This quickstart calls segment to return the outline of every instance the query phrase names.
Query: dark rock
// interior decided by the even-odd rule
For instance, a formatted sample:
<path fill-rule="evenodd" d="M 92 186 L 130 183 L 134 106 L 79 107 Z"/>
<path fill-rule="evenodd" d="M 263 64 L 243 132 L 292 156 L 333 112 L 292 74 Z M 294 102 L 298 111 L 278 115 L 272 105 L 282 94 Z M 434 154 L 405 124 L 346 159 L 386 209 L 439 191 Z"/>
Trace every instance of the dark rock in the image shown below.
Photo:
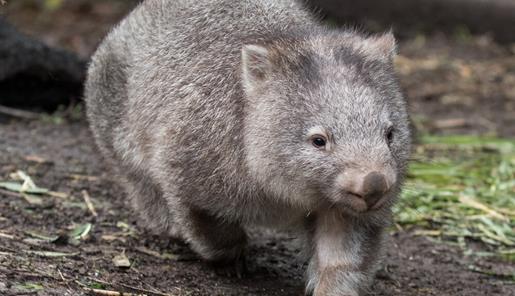
<path fill-rule="evenodd" d="M 4 20 L 0 18 L 0 105 L 14 107 L 49 110 L 54 110 L 60 105 L 68 105 L 72 100 L 80 99 L 86 68 L 86 62 L 79 59 L 76 55 L 61 49 L 51 48 L 39 41 L 22 34 Z"/>
<path fill-rule="evenodd" d="M 472 33 L 484 34 L 489 33 L 499 42 L 508 43 L 515 42 L 515 1 L 511 0 L 396 0 L 389 1 L 378 0 L 308 0 L 311 6 L 317 7 L 322 14 L 335 18 L 340 22 L 348 24 L 356 24 L 370 29 L 383 30 L 392 26 L 396 29 L 396 33 L 417 33 L 421 31 L 427 32 L 434 31 L 455 32 L 461 28 L 465 27 Z"/>

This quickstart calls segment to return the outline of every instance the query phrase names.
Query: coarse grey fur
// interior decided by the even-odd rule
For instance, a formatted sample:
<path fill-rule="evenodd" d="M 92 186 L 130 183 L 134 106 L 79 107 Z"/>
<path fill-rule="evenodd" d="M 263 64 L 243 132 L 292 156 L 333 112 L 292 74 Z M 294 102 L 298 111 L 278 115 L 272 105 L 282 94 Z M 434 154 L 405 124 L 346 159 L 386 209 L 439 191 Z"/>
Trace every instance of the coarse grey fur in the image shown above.
<path fill-rule="evenodd" d="M 104 157 L 118 172 L 133 206 L 150 228 L 185 240 L 200 256 L 209 261 L 230 263 L 241 260 L 246 241 L 245 227 L 252 225 L 297 230 L 305 234 L 310 262 L 307 274 L 306 292 L 318 295 L 360 295 L 366 291 L 380 260 L 385 227 L 391 220 L 391 206 L 400 190 L 410 150 L 410 137 L 405 102 L 399 90 L 392 64 L 396 44 L 391 33 L 378 36 L 364 36 L 356 31 L 324 28 L 299 4 L 293 0 L 199 1 L 146 0 L 142 3 L 109 34 L 93 56 L 85 89 L 88 116 L 95 139 Z M 314 138 L 326 140 L 323 146 L 314 147 Z"/>

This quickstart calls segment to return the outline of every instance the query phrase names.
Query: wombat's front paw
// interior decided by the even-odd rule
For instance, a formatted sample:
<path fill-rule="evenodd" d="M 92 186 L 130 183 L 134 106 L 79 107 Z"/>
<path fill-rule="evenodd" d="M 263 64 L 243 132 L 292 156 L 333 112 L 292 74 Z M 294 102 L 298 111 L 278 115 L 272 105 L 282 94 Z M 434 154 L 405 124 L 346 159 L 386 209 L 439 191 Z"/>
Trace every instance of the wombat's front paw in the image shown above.
<path fill-rule="evenodd" d="M 318 282 L 314 288 L 313 296 L 357 296 L 362 295 L 362 288 L 367 282 L 366 278 L 361 272 L 355 271 L 347 271 L 334 267 L 328 267 L 320 275 Z"/>

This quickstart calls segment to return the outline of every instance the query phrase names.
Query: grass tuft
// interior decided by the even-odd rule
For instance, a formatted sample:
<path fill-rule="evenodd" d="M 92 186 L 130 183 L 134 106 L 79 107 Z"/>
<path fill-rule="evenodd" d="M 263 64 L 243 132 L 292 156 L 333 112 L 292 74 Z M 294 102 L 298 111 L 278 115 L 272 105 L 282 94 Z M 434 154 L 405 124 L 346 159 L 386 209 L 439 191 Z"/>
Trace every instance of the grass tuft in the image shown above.
<path fill-rule="evenodd" d="M 428 233 L 445 241 L 456 243 L 470 254 L 499 256 L 515 263 L 515 141 L 490 137 L 462 136 L 424 136 L 415 152 L 414 159 L 410 166 L 406 185 L 398 206 L 394 209 L 398 225 L 402 227 L 416 226 L 420 233 L 427 235 Z M 480 241 L 487 247 L 488 251 L 474 252 L 471 242 Z"/>

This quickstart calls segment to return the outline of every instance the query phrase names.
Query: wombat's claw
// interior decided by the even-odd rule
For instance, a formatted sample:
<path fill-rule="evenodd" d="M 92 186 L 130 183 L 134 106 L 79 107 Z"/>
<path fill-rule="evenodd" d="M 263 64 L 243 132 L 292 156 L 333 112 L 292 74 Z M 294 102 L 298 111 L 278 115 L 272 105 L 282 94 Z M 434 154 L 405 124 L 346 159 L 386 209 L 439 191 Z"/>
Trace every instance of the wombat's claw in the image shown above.
<path fill-rule="evenodd" d="M 222 276 L 231 277 L 235 277 L 239 279 L 244 278 L 247 274 L 247 269 L 246 262 L 245 258 L 239 258 L 229 262 L 225 261 L 221 262 L 214 262 L 211 264 L 216 274 Z"/>

